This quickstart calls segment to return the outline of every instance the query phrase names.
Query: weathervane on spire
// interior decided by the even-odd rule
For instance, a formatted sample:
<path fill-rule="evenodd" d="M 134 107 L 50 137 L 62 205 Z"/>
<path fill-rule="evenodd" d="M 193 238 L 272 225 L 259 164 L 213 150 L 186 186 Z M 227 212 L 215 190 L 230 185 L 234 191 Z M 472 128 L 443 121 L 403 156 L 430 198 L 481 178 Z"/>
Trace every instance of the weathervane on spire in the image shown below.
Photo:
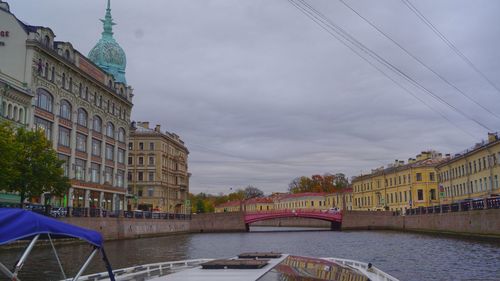
<path fill-rule="evenodd" d="M 113 36 L 113 32 L 112 29 L 113 25 L 116 25 L 116 23 L 114 23 L 111 15 L 111 7 L 110 0 L 108 0 L 107 3 L 107 7 L 105 17 L 104 19 L 101 19 L 102 24 L 103 22 L 103 27 L 104 31 L 102 32 L 102 36 L 105 37 L 111 37 Z"/>

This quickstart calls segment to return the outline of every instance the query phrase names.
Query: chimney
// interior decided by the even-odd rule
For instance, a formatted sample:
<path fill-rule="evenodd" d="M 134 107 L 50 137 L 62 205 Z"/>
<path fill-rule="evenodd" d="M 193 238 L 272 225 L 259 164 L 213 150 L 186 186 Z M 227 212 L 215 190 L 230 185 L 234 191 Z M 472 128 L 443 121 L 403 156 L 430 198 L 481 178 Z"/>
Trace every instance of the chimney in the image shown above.
<path fill-rule="evenodd" d="M 155 127 L 155 131 L 159 133 L 161 133 L 161 125 L 157 124 Z"/>
<path fill-rule="evenodd" d="M 491 143 L 498 140 L 498 133 L 488 133 L 488 143 Z"/>

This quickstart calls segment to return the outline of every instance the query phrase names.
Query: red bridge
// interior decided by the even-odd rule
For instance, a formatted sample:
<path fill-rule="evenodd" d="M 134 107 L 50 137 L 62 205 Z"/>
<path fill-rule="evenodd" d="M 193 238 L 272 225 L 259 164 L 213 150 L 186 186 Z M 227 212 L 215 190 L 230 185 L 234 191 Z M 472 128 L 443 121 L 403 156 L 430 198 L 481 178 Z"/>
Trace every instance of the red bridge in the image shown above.
<path fill-rule="evenodd" d="M 315 210 L 301 209 L 303 210 L 282 210 L 270 211 L 250 212 L 246 212 L 244 215 L 245 224 L 248 226 L 250 224 L 259 221 L 275 219 L 282 218 L 287 218 L 296 217 L 314 219 L 322 220 L 331 222 L 331 230 L 339 230 L 342 220 L 342 213 L 338 212 Z"/>

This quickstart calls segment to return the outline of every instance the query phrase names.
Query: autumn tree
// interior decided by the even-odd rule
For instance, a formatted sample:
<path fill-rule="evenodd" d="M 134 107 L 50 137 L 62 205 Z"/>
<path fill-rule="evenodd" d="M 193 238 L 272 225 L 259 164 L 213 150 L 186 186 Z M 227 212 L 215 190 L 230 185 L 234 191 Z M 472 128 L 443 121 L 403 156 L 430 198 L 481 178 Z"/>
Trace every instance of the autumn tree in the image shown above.
<path fill-rule="evenodd" d="M 264 192 L 258 188 L 251 185 L 249 185 L 243 190 L 244 192 L 244 199 L 249 199 L 253 198 L 260 197 L 264 196 Z"/>
<path fill-rule="evenodd" d="M 18 146 L 16 144 L 15 132 L 12 126 L 7 123 L 7 122 L 0 123 L 0 189 L 11 185 L 13 180 L 19 176 L 19 172 L 15 168 L 13 164 L 16 159 Z"/>

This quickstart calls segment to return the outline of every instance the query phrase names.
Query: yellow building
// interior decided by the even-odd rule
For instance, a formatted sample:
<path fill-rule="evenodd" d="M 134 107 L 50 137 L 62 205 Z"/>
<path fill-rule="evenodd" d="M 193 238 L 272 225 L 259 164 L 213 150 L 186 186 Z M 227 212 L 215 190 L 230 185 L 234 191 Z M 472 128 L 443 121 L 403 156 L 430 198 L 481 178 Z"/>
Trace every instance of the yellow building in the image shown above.
<path fill-rule="evenodd" d="M 265 198 L 253 198 L 245 201 L 244 206 L 244 210 L 247 212 L 263 212 L 270 211 L 274 210 L 274 203 L 272 199 L 267 197 L 268 198 L 263 197 Z"/>
<path fill-rule="evenodd" d="M 338 208 L 341 210 L 352 210 L 352 188 L 348 188 L 341 190 L 331 193 L 325 194 L 325 201 L 327 208 Z"/>
<path fill-rule="evenodd" d="M 138 209 L 150 211 L 159 211 L 173 213 L 186 213 L 190 212 L 190 208 L 188 199 L 189 185 L 189 177 L 187 159 L 189 152 L 184 143 L 177 135 L 169 132 L 162 132 L 159 124 L 153 129 L 149 128 L 149 122 L 137 122 L 137 126 L 133 123 L 130 132 L 128 167 L 129 192 L 135 197 L 129 201 L 129 209 Z"/>
<path fill-rule="evenodd" d="M 431 151 L 427 151 L 417 155 L 416 159 L 410 158 L 407 164 L 402 161 L 397 160 L 386 168 L 382 167 L 374 170 L 369 175 L 362 175 L 354 178 L 352 183 L 353 187 L 353 210 L 387 210 L 403 212 L 410 208 L 432 206 L 440 203 L 438 195 L 438 184 L 436 166 L 444 161 L 441 154 Z"/>
<path fill-rule="evenodd" d="M 323 210 L 328 209 L 325 199 L 326 193 L 299 193 L 297 194 L 288 194 L 282 195 L 276 198 L 274 202 L 274 206 L 275 210 L 289 210 L 312 209 Z"/>
<path fill-rule="evenodd" d="M 229 201 L 215 206 L 214 211 L 215 213 L 232 212 L 239 212 L 241 209 L 242 202 L 240 201 Z"/>
<path fill-rule="evenodd" d="M 477 144 L 472 148 L 464 152 L 448 158 L 447 161 L 437 166 L 440 183 L 440 195 L 444 204 L 452 203 L 468 199 L 483 198 L 494 195 L 498 195 L 500 192 L 499 182 L 500 170 L 500 142 L 498 134 L 488 134 L 488 140 Z"/>

